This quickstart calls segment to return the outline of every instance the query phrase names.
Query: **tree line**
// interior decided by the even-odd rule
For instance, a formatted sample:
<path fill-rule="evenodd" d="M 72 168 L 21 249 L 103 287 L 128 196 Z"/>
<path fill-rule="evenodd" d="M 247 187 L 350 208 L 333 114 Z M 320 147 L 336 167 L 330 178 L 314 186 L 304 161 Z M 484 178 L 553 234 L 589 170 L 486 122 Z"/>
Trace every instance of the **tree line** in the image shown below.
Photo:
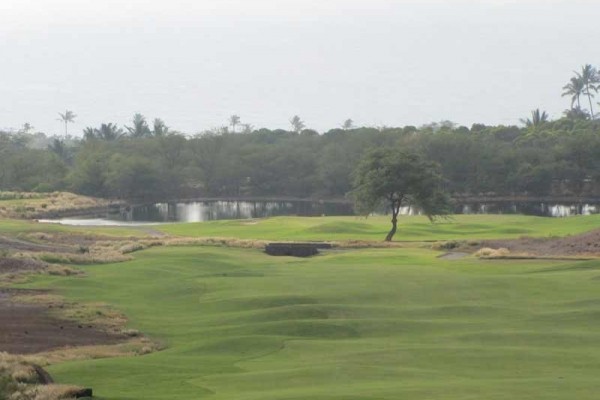
<path fill-rule="evenodd" d="M 68 136 L 49 137 L 37 132 L 28 124 L 16 132 L 0 132 L 0 190 L 43 191 L 68 190 L 87 195 L 145 201 L 208 197 L 274 197 L 343 199 L 351 190 L 357 163 L 371 149 L 393 148 L 420 155 L 440 165 L 445 190 L 453 196 L 541 196 L 600 197 L 600 120 L 595 119 L 593 99 L 600 86 L 600 76 L 595 68 L 585 64 L 565 86 L 563 94 L 570 96 L 571 104 L 560 119 L 550 121 L 547 114 L 539 109 L 534 110 L 529 118 L 523 120 L 524 126 L 489 126 L 479 123 L 466 128 L 447 121 L 417 127 L 356 127 L 350 118 L 342 126 L 322 133 L 308 128 L 299 116 L 291 117 L 289 129 L 256 129 L 233 114 L 227 126 L 192 136 L 184 135 L 169 127 L 159 118 L 150 123 L 140 114 L 136 114 L 129 125 L 120 127 L 111 122 L 84 129 L 81 139 Z M 59 118 L 65 125 L 65 133 L 76 115 L 67 109 Z M 589 108 L 582 107 L 584 97 Z"/>
<path fill-rule="evenodd" d="M 86 195 L 121 198 L 141 201 L 148 200 L 205 197 L 285 196 L 303 198 L 342 198 L 351 190 L 353 175 L 357 163 L 369 149 L 392 147 L 419 154 L 440 164 L 447 191 L 454 195 L 471 196 L 598 196 L 600 179 L 600 120 L 565 118 L 534 127 L 474 125 L 470 127 L 456 126 L 446 122 L 422 127 L 333 129 L 322 134 L 307 130 L 297 133 L 292 131 L 260 129 L 247 134 L 236 134 L 228 132 L 207 133 L 190 137 L 175 133 L 148 136 L 122 135 L 114 125 L 104 124 L 82 139 L 67 141 L 53 137 L 45 148 L 41 148 L 39 134 L 0 132 L 0 190 L 42 191 L 69 190 Z"/>

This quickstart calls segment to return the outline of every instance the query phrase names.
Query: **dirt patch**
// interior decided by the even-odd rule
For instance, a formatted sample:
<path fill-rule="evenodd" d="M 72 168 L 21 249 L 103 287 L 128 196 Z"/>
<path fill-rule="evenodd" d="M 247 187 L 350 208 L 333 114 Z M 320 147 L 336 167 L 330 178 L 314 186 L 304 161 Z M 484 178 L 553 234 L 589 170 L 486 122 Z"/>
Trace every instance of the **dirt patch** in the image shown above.
<path fill-rule="evenodd" d="M 50 244 L 36 243 L 31 241 L 19 239 L 0 236 L 0 249 L 14 250 L 18 251 L 37 252 L 66 252 L 68 253 L 75 252 L 74 248 L 69 246 L 65 246 L 58 244 Z"/>
<path fill-rule="evenodd" d="M 33 259 L 21 258 L 0 257 L 0 274 L 11 273 L 17 273 L 30 272 L 43 271 L 47 268 L 47 264 L 38 260 Z"/>
<path fill-rule="evenodd" d="M 49 264 L 81 264 L 119 262 L 131 259 L 131 257 L 126 255 L 132 247 L 135 251 L 163 243 L 157 239 L 146 239 L 134 237 L 125 238 L 73 233 L 51 233 L 33 232 L 21 235 L 17 238 L 12 237 L 0 236 L 0 251 L 7 255 L 12 255 L 16 258 L 34 258 Z"/>
<path fill-rule="evenodd" d="M 19 295 L 40 293 L 39 291 L 8 289 L 0 289 L 0 352 L 3 351 L 14 354 L 29 354 L 66 347 L 102 344 L 114 344 L 126 339 L 126 335 L 106 332 L 89 325 L 59 319 L 51 315 L 47 305 L 16 303 L 13 296 Z"/>
<path fill-rule="evenodd" d="M 489 240 L 481 242 L 481 247 L 494 249 L 505 248 L 512 254 L 519 254 L 536 256 L 540 257 L 581 256 L 600 256 L 600 230 L 595 230 L 584 234 L 559 238 L 523 238 L 511 240 Z"/>
<path fill-rule="evenodd" d="M 470 255 L 468 254 L 470 253 L 460 252 L 449 252 L 444 254 L 443 254 L 438 257 L 439 259 L 450 260 L 456 260 L 464 258 Z"/>

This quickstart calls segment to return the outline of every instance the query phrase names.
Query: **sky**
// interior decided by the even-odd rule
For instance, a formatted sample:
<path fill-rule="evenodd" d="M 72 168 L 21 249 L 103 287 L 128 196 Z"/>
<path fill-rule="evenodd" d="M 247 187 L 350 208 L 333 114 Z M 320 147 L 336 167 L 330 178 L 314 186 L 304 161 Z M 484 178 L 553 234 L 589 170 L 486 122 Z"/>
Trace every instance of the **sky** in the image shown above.
<path fill-rule="evenodd" d="M 289 128 L 290 117 L 298 114 L 308 127 L 322 132 L 339 126 L 349 117 L 359 126 L 389 126 L 420 125 L 447 119 L 469 127 L 473 123 L 516 124 L 537 107 L 558 118 L 570 102 L 560 94 L 575 69 L 586 63 L 600 66 L 598 53 L 600 1 L 586 0 L 195 0 L 0 0 L 0 129 L 17 129 L 27 122 L 46 134 L 62 134 L 64 129 L 57 114 L 68 109 L 78 115 L 69 132 L 78 136 L 85 127 L 111 122 L 127 126 L 135 113 L 142 113 L 149 121 L 161 117 L 171 128 L 190 134 L 226 125 L 229 116 L 236 114 L 254 127 Z"/>

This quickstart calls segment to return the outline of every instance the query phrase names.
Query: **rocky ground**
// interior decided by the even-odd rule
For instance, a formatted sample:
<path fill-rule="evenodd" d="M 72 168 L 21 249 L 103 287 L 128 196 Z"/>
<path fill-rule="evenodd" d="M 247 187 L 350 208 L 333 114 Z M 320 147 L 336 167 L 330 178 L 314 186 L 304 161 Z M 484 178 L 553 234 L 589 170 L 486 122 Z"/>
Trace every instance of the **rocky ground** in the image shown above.
<path fill-rule="evenodd" d="M 489 240 L 481 242 L 481 247 L 494 249 L 505 248 L 512 254 L 518 254 L 542 257 L 595 257 L 600 256 L 600 230 L 595 230 L 579 235 L 570 236 L 559 238 L 531 238 L 527 237 L 511 240 Z"/>

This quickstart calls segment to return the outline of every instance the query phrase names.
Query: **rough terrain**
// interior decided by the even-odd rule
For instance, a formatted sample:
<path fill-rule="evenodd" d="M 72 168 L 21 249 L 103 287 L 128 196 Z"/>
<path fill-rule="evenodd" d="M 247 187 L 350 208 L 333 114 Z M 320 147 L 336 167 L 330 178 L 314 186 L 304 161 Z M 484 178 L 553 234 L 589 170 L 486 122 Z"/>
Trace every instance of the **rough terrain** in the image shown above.
<path fill-rule="evenodd" d="M 112 344 L 124 340 L 124 335 L 109 333 L 95 328 L 91 325 L 86 325 L 53 317 L 48 311 L 48 306 L 43 305 L 20 303 L 13 301 L 13 297 L 18 294 L 30 294 L 30 291 L 11 289 L 0 289 L 0 352 L 4 351 L 13 354 L 30 354 L 65 347 L 102 344 Z"/>
<path fill-rule="evenodd" d="M 505 240 L 488 240 L 481 242 L 481 247 L 494 248 L 494 249 L 505 248 L 509 250 L 511 254 L 520 254 L 544 257 L 596 256 L 600 256 L 600 229 L 578 235 L 569 236 L 558 238 L 537 238 L 525 237 L 517 239 Z"/>

